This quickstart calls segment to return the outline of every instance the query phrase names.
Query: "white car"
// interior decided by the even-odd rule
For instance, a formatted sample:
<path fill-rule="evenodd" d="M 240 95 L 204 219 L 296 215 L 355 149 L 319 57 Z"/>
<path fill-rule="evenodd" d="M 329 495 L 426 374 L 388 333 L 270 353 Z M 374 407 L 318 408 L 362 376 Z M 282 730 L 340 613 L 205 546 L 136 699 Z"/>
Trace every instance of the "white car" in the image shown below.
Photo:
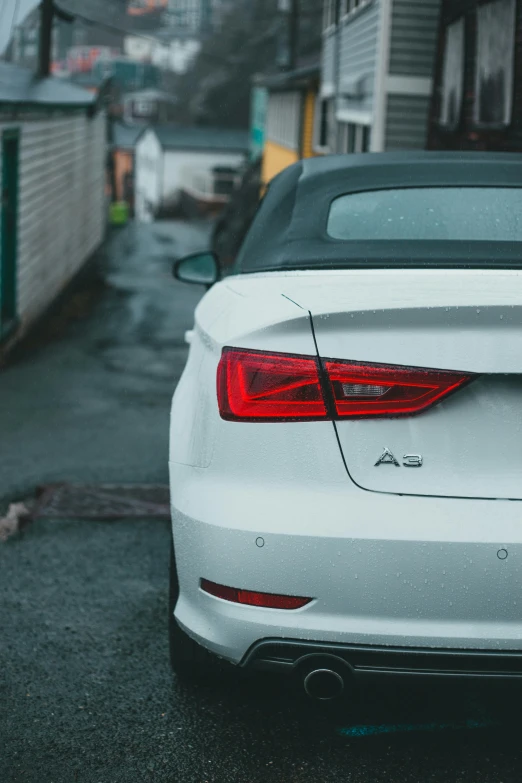
<path fill-rule="evenodd" d="M 332 698 L 351 682 L 383 675 L 512 677 L 522 676 L 522 201 L 522 156 L 487 153 L 411 153 L 331 156 L 304 161 L 285 170 L 270 186 L 239 254 L 233 273 L 220 281 L 217 259 L 208 252 L 179 261 L 174 272 L 180 280 L 212 285 L 197 308 L 188 362 L 173 399 L 170 436 L 170 471 L 173 543 L 171 577 L 170 632 L 172 666 L 180 674 L 208 669 L 218 657 L 241 667 L 286 671 L 300 676 L 310 696 Z"/>

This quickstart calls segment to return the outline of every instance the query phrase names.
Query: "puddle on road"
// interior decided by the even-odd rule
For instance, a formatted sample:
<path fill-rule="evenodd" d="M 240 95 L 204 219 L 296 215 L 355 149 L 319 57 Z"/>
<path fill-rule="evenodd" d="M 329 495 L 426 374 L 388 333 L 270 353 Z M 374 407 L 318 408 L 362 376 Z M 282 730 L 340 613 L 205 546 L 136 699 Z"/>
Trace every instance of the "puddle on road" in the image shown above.
<path fill-rule="evenodd" d="M 396 734 L 412 732 L 435 732 L 468 730 L 493 727 L 497 726 L 500 724 L 492 719 L 478 720 L 472 718 L 460 721 L 421 723 L 416 723 L 369 725 L 357 725 L 337 727 L 336 731 L 340 736 L 349 737 L 364 737 L 388 734 Z"/>

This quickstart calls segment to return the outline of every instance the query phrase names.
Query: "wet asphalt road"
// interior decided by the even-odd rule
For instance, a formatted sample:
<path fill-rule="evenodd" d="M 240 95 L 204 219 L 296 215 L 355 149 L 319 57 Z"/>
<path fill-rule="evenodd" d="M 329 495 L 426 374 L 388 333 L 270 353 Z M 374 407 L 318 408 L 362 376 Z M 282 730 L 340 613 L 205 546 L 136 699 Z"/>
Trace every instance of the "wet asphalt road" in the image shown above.
<path fill-rule="evenodd" d="M 474 690 L 422 691 L 406 687 L 371 692 L 331 709 L 321 709 L 305 700 L 294 684 L 269 677 L 227 677 L 205 687 L 178 683 L 168 669 L 166 626 L 168 545 L 168 523 L 144 519 L 115 522 L 83 522 L 72 520 L 41 520 L 0 547 L 0 781 L 46 783 L 130 783 L 146 781 L 181 783 L 363 783 L 436 781 L 440 783 L 513 783 L 522 779 L 520 693 L 509 688 L 502 694 Z M 205 245 L 204 230 L 166 224 L 129 230 L 112 238 L 103 266 L 109 283 L 88 316 L 69 325 L 59 338 L 30 352 L 0 374 L 1 496 L 26 495 L 35 484 L 55 480 L 87 481 L 158 482 L 166 480 L 168 408 L 173 385 L 180 375 L 187 352 L 182 338 L 200 293 L 170 281 L 168 258 Z"/>

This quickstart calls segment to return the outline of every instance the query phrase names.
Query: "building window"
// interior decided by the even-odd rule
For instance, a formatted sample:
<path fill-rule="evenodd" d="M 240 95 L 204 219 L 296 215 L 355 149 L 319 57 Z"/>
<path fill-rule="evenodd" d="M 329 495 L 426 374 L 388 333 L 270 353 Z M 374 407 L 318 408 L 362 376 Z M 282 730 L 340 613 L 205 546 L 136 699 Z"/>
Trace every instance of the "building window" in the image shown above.
<path fill-rule="evenodd" d="M 329 113 L 328 100 L 320 100 L 319 126 L 318 141 L 318 146 L 325 149 L 328 145 L 329 135 Z"/>
<path fill-rule="evenodd" d="M 459 124 L 461 115 L 464 89 L 465 41 L 465 28 L 464 17 L 446 27 L 443 60 L 441 93 L 440 124 L 444 126 L 449 130 L 455 130 Z"/>
<path fill-rule="evenodd" d="M 152 101 L 144 99 L 138 99 L 133 102 L 132 112 L 135 117 L 143 118 L 151 116 L 154 112 L 154 104 Z"/>
<path fill-rule="evenodd" d="M 341 6 L 340 8 L 341 16 L 345 16 L 349 14 L 359 8 L 367 4 L 371 0 L 341 0 Z"/>
<path fill-rule="evenodd" d="M 473 117 L 475 125 L 497 128 L 506 127 L 511 124 L 513 103 L 516 17 L 517 10 L 515 0 L 498 0 L 481 6 L 477 9 L 477 42 L 474 107 Z"/>
<path fill-rule="evenodd" d="M 323 11 L 323 31 L 327 31 L 335 27 L 336 23 L 336 8 L 337 0 L 324 0 Z"/>
<path fill-rule="evenodd" d="M 370 152 L 371 136 L 371 126 L 366 125 L 362 127 L 362 141 L 361 152 Z"/>
<path fill-rule="evenodd" d="M 301 109 L 302 100 L 300 92 L 283 92 L 270 95 L 268 105 L 266 132 L 267 139 L 278 144 L 295 151 L 299 151 L 300 139 Z"/>
<path fill-rule="evenodd" d="M 346 123 L 341 127 L 340 146 L 340 152 L 348 154 L 368 152 L 370 148 L 371 134 L 371 128 L 370 126 L 353 123 Z"/>
<path fill-rule="evenodd" d="M 217 167 L 213 169 L 214 183 L 214 195 L 229 196 L 234 192 L 238 175 L 236 169 L 229 167 Z"/>
<path fill-rule="evenodd" d="M 335 104 L 334 99 L 318 97 L 316 104 L 315 118 L 314 139 L 313 146 L 315 151 L 322 154 L 336 150 L 336 141 L 335 137 L 336 131 Z"/>

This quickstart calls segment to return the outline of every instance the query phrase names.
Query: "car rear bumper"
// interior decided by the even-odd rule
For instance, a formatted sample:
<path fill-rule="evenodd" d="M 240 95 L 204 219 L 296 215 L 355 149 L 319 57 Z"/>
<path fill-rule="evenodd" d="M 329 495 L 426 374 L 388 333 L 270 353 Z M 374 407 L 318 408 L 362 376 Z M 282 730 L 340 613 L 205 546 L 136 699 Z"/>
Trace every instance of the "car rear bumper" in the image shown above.
<path fill-rule="evenodd" d="M 290 674 L 308 668 L 317 661 L 341 661 L 347 665 L 355 680 L 364 683 L 379 681 L 383 678 L 410 678 L 431 680 L 443 677 L 455 680 L 460 679 L 517 680 L 522 682 L 522 651 L 505 653 L 465 650 L 379 647 L 331 644 L 298 640 L 278 639 L 265 639 L 253 645 L 241 661 L 241 667 L 246 669 L 268 671 Z"/>
<path fill-rule="evenodd" d="M 173 530 L 180 587 L 175 616 L 182 628 L 203 647 L 239 665 L 256 645 L 267 640 L 300 640 L 309 644 L 386 649 L 467 650 L 499 655 L 522 654 L 522 604 L 519 593 L 522 576 L 522 504 L 517 502 L 393 496 L 361 491 L 348 482 L 329 487 L 311 481 L 299 486 L 259 482 L 243 486 L 227 475 L 213 481 L 205 470 L 171 465 Z M 309 605 L 290 611 L 248 606 L 225 601 L 201 590 L 200 579 L 239 589 L 313 598 Z"/>

